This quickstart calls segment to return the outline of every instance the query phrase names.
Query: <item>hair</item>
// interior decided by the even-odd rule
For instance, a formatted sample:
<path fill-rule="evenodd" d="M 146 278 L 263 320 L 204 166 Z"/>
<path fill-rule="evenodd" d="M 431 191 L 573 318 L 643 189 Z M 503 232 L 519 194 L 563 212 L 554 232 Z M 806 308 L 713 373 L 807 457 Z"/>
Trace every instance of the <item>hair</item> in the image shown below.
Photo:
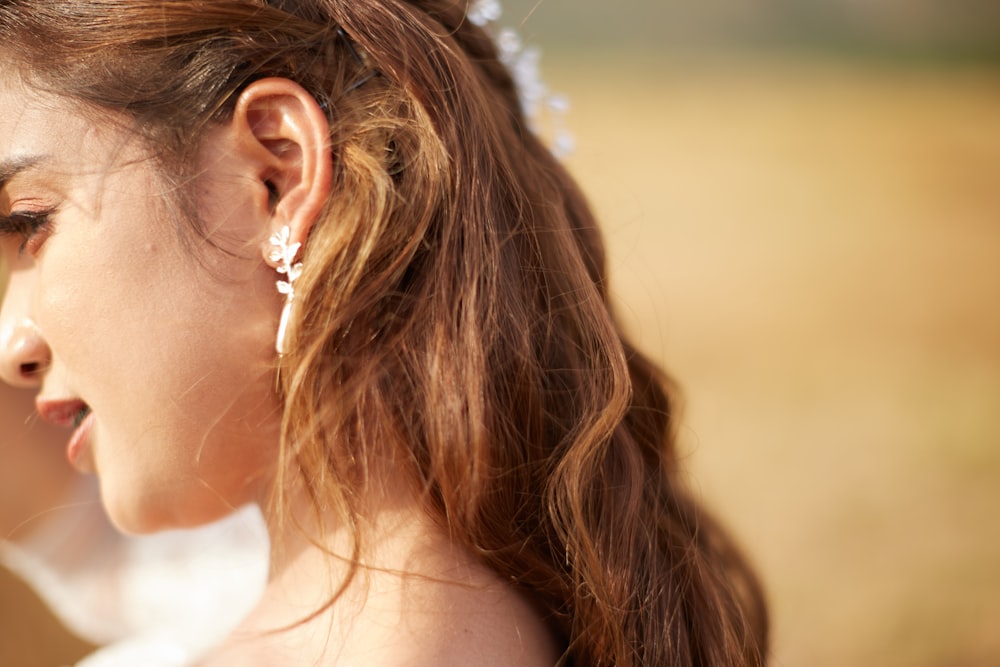
<path fill-rule="evenodd" d="M 587 204 L 568 174 L 526 125 L 512 80 L 487 32 L 466 20 L 467 0 L 0 0 L 0 45 L 32 85 L 130 117 L 159 157 L 164 172 L 197 179 L 184 171 L 206 130 L 227 118 L 241 89 L 263 76 L 291 77 L 315 96 L 330 118 L 334 192 L 306 242 L 288 353 L 280 359 L 280 391 L 284 402 L 282 460 L 303 475 L 317 510 L 337 517 L 363 536 L 362 504 L 376 458 L 388 452 L 423 492 L 429 516 L 497 573 L 534 599 L 563 645 L 566 665 L 764 665 L 768 622 L 760 586 L 734 544 L 686 489 L 678 468 L 670 380 L 624 338 L 609 304 L 602 239 Z"/>

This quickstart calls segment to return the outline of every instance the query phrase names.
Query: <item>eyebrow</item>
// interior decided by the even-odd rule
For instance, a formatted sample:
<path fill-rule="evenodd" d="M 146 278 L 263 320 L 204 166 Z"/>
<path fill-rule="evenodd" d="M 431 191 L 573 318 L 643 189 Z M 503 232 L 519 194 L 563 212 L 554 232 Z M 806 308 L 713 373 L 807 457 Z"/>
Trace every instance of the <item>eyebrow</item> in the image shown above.
<path fill-rule="evenodd" d="M 4 187 L 10 179 L 25 171 L 33 168 L 49 159 L 49 156 L 43 155 L 28 155 L 15 157 L 4 161 L 0 161 L 0 190 Z"/>

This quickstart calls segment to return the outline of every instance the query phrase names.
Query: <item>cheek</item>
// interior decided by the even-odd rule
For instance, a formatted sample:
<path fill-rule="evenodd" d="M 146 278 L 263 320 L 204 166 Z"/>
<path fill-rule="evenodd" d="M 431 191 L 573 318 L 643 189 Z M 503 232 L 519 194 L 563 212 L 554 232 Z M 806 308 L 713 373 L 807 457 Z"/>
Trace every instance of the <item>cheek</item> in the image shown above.
<path fill-rule="evenodd" d="M 88 312 L 97 314 L 77 329 L 77 334 L 67 344 L 66 366 L 77 375 L 83 397 L 123 437 L 155 432 L 158 440 L 166 439 L 172 448 L 191 446 L 223 446 L 233 435 L 242 436 L 247 423 L 259 424 L 263 415 L 274 415 L 273 340 L 277 312 L 276 297 L 263 294 L 264 277 L 219 279 L 218 275 L 238 276 L 248 271 L 244 265 L 206 267 L 176 260 L 176 251 L 165 248 L 137 250 L 131 269 L 109 284 L 105 280 L 87 281 L 94 289 L 87 294 L 67 290 L 53 307 L 76 311 L 86 318 Z M 122 271 L 121 263 L 103 268 Z M 74 308 L 72 302 L 89 304 Z"/>
<path fill-rule="evenodd" d="M 274 388 L 274 338 L 282 300 L 273 286 L 277 275 L 264 264 L 262 253 L 242 252 L 235 256 L 180 241 L 173 223 L 142 210 L 118 209 L 115 216 L 68 221 L 53 238 L 43 262 L 44 328 L 57 362 L 64 366 L 73 388 L 98 415 L 99 469 L 151 467 L 182 474 L 197 463 L 199 474 L 210 477 L 255 454 L 247 450 L 234 460 L 232 447 L 244 444 L 261 453 L 277 438 L 278 410 Z M 193 259 L 188 252 L 205 253 Z"/>
<path fill-rule="evenodd" d="M 70 362 L 71 368 L 80 365 L 85 367 L 98 366 L 111 373 L 117 368 L 137 363 L 135 351 L 155 345 L 156 336 L 152 334 L 163 311 L 162 293 L 171 286 L 155 269 L 153 258 L 131 248 L 120 248 L 115 245 L 82 242 L 74 245 L 72 251 L 65 252 L 65 245 L 45 258 L 38 292 L 44 300 L 38 307 L 43 328 L 57 358 Z"/>

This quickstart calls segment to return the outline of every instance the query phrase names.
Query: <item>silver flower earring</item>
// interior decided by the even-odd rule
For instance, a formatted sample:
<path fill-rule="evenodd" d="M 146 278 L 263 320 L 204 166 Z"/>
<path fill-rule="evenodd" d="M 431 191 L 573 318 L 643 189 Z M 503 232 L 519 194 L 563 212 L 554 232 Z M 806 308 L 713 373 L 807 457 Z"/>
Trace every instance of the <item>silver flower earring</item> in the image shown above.
<path fill-rule="evenodd" d="M 277 263 L 276 269 L 279 274 L 283 274 L 287 278 L 276 282 L 278 291 L 286 296 L 280 319 L 276 342 L 276 350 L 280 356 L 285 353 L 285 341 L 292 303 L 294 299 L 294 282 L 300 277 L 302 270 L 302 262 L 293 263 L 302 243 L 289 243 L 291 235 L 291 229 L 286 225 L 270 236 L 270 243 L 273 247 L 269 256 L 270 260 Z"/>

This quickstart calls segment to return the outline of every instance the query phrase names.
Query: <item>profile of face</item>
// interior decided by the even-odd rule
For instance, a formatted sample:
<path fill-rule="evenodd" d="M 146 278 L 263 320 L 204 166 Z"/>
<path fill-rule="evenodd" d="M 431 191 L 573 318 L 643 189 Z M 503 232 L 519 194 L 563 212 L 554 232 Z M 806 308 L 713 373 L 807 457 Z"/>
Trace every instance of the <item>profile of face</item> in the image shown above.
<path fill-rule="evenodd" d="M 195 195 L 202 230 L 194 232 L 178 212 L 169 188 L 140 137 L 122 119 L 101 115 L 79 103 L 34 89 L 15 76 L 0 77 L 0 229 L 10 280 L 0 319 L 0 370 L 8 384 L 37 388 L 37 409 L 41 417 L 67 427 L 67 454 L 77 468 L 99 474 L 103 501 L 113 521 L 129 533 L 200 524 L 216 518 L 259 495 L 272 468 L 280 419 L 274 388 L 274 337 L 282 301 L 274 288 L 276 275 L 265 260 L 267 239 L 274 225 L 274 201 L 261 174 L 276 171 L 260 142 L 247 141 L 247 124 L 210 131 L 200 149 Z M 258 127 L 272 128 L 266 108 L 258 113 Z"/>

